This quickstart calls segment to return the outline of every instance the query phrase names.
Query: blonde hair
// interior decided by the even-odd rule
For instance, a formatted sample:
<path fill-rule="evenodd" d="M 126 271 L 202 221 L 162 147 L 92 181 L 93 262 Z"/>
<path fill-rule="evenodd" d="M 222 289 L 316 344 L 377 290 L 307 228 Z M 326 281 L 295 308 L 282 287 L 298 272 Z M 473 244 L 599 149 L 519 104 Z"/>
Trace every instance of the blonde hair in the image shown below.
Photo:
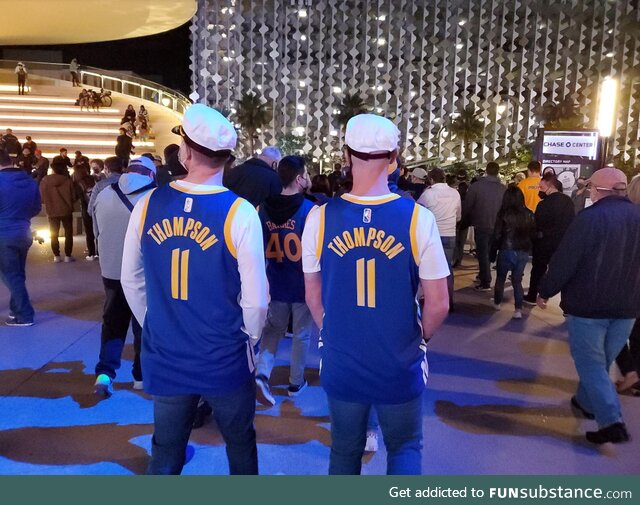
<path fill-rule="evenodd" d="M 636 204 L 640 204 L 640 174 L 633 177 L 633 178 L 628 186 L 627 190 L 628 196 L 631 201 Z"/>

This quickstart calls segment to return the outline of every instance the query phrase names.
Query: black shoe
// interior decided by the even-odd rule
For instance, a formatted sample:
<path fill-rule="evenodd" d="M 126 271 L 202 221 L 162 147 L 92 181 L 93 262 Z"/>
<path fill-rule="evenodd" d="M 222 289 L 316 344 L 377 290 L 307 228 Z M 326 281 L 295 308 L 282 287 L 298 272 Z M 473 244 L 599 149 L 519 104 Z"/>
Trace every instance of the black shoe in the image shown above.
<path fill-rule="evenodd" d="M 593 414 L 582 407 L 578 402 L 575 396 L 574 395 L 571 399 L 571 406 L 575 409 L 585 418 L 591 420 L 595 419 L 595 418 L 594 414 Z"/>
<path fill-rule="evenodd" d="M 308 381 L 304 380 L 302 385 L 299 385 L 289 384 L 288 389 L 288 395 L 289 397 L 293 397 L 297 396 L 300 392 L 308 386 Z"/>
<path fill-rule="evenodd" d="M 192 428 L 195 429 L 201 428 L 205 423 L 207 418 L 211 416 L 213 411 L 211 406 L 205 401 L 197 407 L 196 413 L 193 421 Z"/>
<path fill-rule="evenodd" d="M 531 305 L 536 305 L 537 301 L 536 298 L 531 297 L 527 295 L 528 296 L 523 297 L 524 304 L 525 303 Z"/>
<path fill-rule="evenodd" d="M 596 444 L 602 444 L 610 442 L 613 443 L 620 443 L 630 441 L 630 438 L 624 423 L 618 422 L 597 431 L 586 432 L 586 439 L 590 442 Z"/>
<path fill-rule="evenodd" d="M 482 292 L 486 292 L 491 291 L 491 286 L 489 285 L 484 285 L 480 284 L 474 288 L 475 291 Z"/>

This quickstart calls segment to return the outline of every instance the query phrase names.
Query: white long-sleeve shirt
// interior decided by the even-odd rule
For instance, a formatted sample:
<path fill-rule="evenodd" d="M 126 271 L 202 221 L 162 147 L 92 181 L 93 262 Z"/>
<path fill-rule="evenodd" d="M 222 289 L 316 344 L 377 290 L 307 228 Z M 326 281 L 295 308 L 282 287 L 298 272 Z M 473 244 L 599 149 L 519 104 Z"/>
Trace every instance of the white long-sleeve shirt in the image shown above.
<path fill-rule="evenodd" d="M 255 344 L 259 339 L 265 323 L 269 301 L 269 292 L 265 268 L 264 245 L 260 220 L 254 207 L 245 200 L 238 206 L 231 225 L 231 241 L 237 252 L 238 267 L 241 283 L 241 290 L 239 304 L 243 312 L 244 330 Z M 151 193 L 140 200 L 133 210 L 125 238 L 121 277 L 121 284 L 130 307 L 137 320 L 142 324 L 147 308 L 144 268 L 141 248 L 139 228 L 143 210 Z M 222 173 L 220 172 L 202 184 L 194 184 L 178 180 L 175 184 L 191 191 L 211 191 L 222 188 Z"/>
<path fill-rule="evenodd" d="M 456 223 L 461 220 L 462 213 L 461 198 L 459 192 L 445 183 L 436 183 L 424 191 L 418 200 L 418 203 L 431 211 L 435 217 L 440 236 L 443 237 L 456 237 Z"/>

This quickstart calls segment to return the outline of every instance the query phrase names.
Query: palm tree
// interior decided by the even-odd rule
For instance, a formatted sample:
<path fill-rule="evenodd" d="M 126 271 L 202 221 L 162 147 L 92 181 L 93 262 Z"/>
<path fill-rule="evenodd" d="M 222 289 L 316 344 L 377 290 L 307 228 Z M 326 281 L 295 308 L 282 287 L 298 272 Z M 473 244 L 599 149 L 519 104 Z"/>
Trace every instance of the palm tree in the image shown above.
<path fill-rule="evenodd" d="M 479 119 L 477 114 L 473 105 L 469 105 L 448 123 L 448 128 L 451 133 L 462 139 L 461 149 L 463 159 L 471 159 L 472 155 L 471 146 L 472 142 L 481 138 L 483 134 L 484 128 L 483 122 Z"/>
<path fill-rule="evenodd" d="M 566 97 L 557 102 L 548 101 L 538 109 L 537 114 L 539 118 L 543 123 L 545 128 L 552 129 L 579 129 L 584 127 L 584 122 L 577 105 L 571 97 Z"/>
<path fill-rule="evenodd" d="M 250 156 L 254 154 L 255 141 L 257 137 L 257 130 L 268 124 L 272 118 L 272 112 L 268 104 L 264 103 L 261 98 L 253 92 L 245 92 L 237 103 L 237 109 L 235 113 L 235 117 L 249 142 Z"/>
<path fill-rule="evenodd" d="M 349 120 L 356 115 L 368 112 L 369 108 L 363 99 L 358 94 L 350 94 L 346 93 L 341 102 L 337 107 L 339 112 L 336 114 L 336 118 L 339 124 L 344 128 Z"/>

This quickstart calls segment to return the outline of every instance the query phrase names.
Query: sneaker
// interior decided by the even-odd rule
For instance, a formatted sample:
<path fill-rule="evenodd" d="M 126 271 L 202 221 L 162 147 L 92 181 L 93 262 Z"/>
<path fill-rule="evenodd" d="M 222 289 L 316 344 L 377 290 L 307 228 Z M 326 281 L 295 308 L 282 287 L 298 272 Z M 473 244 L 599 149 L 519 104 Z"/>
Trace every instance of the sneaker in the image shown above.
<path fill-rule="evenodd" d="M 136 390 L 140 391 L 144 389 L 144 385 L 142 380 L 134 380 L 133 383 L 133 389 Z"/>
<path fill-rule="evenodd" d="M 581 406 L 578 402 L 575 396 L 574 395 L 571 399 L 571 406 L 583 416 L 584 418 L 592 420 L 596 418 L 595 417 L 594 414 L 588 411 Z"/>
<path fill-rule="evenodd" d="M 60 256 L 54 256 L 53 261 L 54 263 L 58 263 L 62 262 L 62 260 Z"/>
<path fill-rule="evenodd" d="M 613 443 L 620 443 L 629 441 L 630 437 L 627 431 L 624 423 L 618 422 L 596 431 L 590 431 L 586 432 L 586 439 L 590 442 L 596 444 L 602 444 L 610 442 Z"/>
<path fill-rule="evenodd" d="M 276 403 L 275 399 L 271 393 L 267 378 L 263 375 L 258 375 L 255 380 L 256 384 L 256 398 L 259 403 L 265 406 L 269 407 L 273 407 Z"/>
<path fill-rule="evenodd" d="M 479 285 L 474 288 L 475 291 L 482 292 L 486 292 L 491 291 L 491 286 L 479 284 Z"/>
<path fill-rule="evenodd" d="M 202 401 L 198 406 L 196 411 L 192 425 L 192 428 L 195 429 L 201 428 L 205 423 L 207 418 L 211 416 L 213 411 L 211 406 L 206 401 Z"/>
<path fill-rule="evenodd" d="M 536 305 L 536 299 L 528 296 L 523 297 L 523 301 L 525 304 L 532 305 Z"/>
<path fill-rule="evenodd" d="M 373 431 L 367 431 L 366 438 L 366 443 L 364 451 L 367 452 L 378 452 L 378 437 L 377 432 Z"/>
<path fill-rule="evenodd" d="M 493 307 L 496 311 L 500 311 L 501 309 L 501 304 L 499 303 L 493 303 Z"/>
<path fill-rule="evenodd" d="M 97 256 L 95 256 L 87 255 L 85 258 L 86 261 L 92 262 L 96 260 L 97 258 Z"/>
<path fill-rule="evenodd" d="M 13 316 L 9 316 L 5 321 L 5 325 L 7 326 L 16 327 L 26 327 L 33 326 L 35 322 L 31 321 L 23 321 L 18 319 Z"/>
<path fill-rule="evenodd" d="M 113 393 L 113 387 L 111 378 L 105 374 L 99 374 L 96 379 L 94 387 L 94 394 L 107 398 L 111 397 Z"/>
<path fill-rule="evenodd" d="M 288 389 L 288 395 L 289 397 L 293 397 L 297 396 L 300 392 L 308 386 L 308 382 L 304 379 L 303 384 L 299 385 L 297 385 L 289 384 Z"/>
<path fill-rule="evenodd" d="M 512 318 L 517 320 L 522 319 L 523 315 L 521 310 L 515 310 L 514 314 L 513 314 Z"/>
<path fill-rule="evenodd" d="M 65 263 L 69 263 L 74 262 L 76 261 L 74 257 L 72 256 L 66 256 L 64 260 Z"/>

